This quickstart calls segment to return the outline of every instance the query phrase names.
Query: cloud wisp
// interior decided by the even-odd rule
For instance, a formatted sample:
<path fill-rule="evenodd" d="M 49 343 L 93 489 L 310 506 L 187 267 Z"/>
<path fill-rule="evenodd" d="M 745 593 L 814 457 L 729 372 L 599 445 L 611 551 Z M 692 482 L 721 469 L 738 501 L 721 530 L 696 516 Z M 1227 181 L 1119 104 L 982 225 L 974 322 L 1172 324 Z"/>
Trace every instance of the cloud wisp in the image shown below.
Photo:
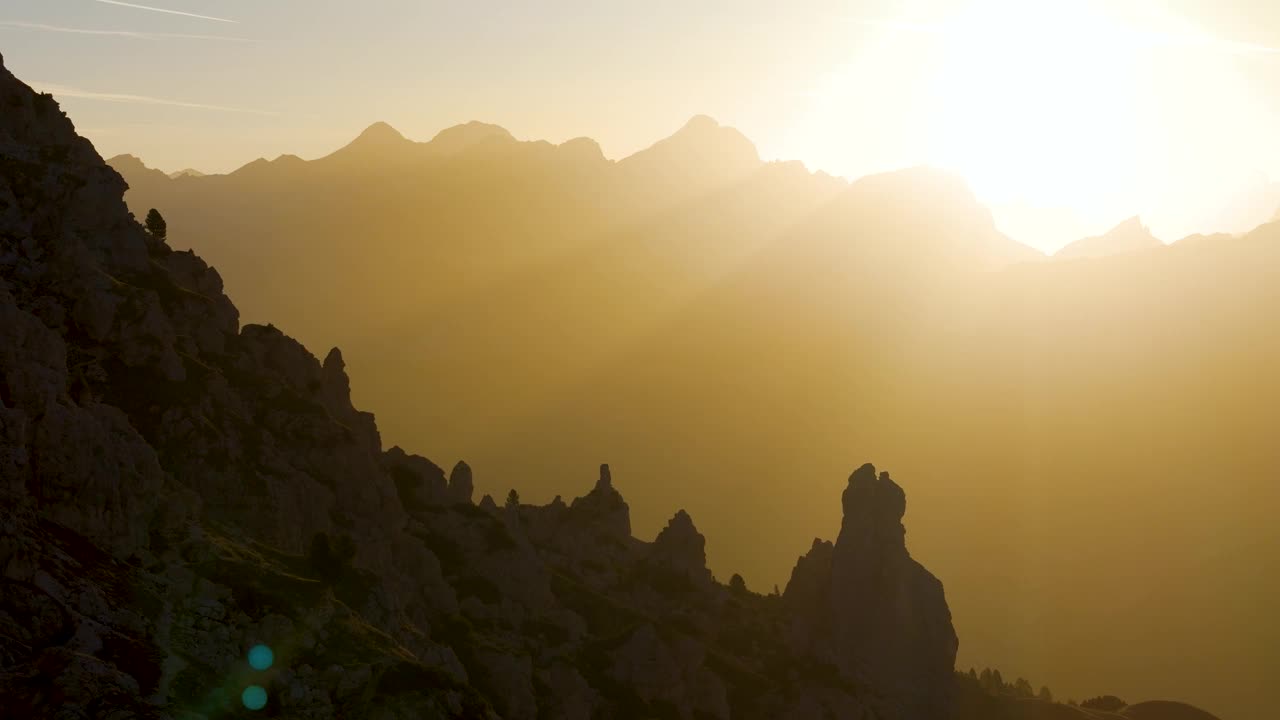
<path fill-rule="evenodd" d="M 37 31 L 120 38 L 150 40 L 199 40 L 241 42 L 253 42 L 250 38 L 230 36 L 175 33 L 162 33 L 116 30 L 106 30 L 68 27 L 38 23 L 0 20 L 0 28 L 10 28 Z"/>
<path fill-rule="evenodd" d="M 100 3 L 129 8 L 173 15 L 225 23 L 238 24 L 237 20 L 223 18 L 193 13 L 126 2 L 119 0 L 94 0 Z"/>
<path fill-rule="evenodd" d="M 50 83 L 34 82 L 30 84 L 38 90 L 59 97 L 85 99 L 119 103 L 166 106 L 265 116 L 279 116 L 278 112 L 192 102 L 122 93 L 113 93 L 93 91 Z"/>

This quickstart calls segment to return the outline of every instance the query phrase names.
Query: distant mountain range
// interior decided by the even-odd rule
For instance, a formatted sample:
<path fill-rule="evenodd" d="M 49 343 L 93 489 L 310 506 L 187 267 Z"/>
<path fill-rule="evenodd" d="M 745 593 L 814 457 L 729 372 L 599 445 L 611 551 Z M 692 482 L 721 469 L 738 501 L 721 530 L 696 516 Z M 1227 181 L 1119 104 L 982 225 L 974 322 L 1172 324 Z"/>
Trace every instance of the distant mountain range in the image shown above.
<path fill-rule="evenodd" d="M 416 144 L 381 123 L 327 158 L 259 160 L 227 175 L 173 180 L 122 157 L 111 161 L 132 187 L 125 198 L 138 218 L 155 206 L 168 218 L 170 243 L 212 260 L 247 321 L 279 323 L 310 348 L 342 346 L 359 404 L 376 409 L 383 438 L 437 457 L 466 457 L 483 491 L 546 499 L 575 491 L 565 473 L 602 453 L 644 486 L 627 494 L 637 534 L 656 534 L 676 497 L 707 534 L 709 567 L 739 569 L 751 585 L 783 584 L 813 526 L 832 522 L 824 483 L 856 450 L 921 479 L 912 490 L 912 549 L 945 581 L 961 639 L 959 662 L 1031 667 L 1063 695 L 1123 681 L 1123 695 L 1185 698 L 1243 720 L 1270 706 L 1264 669 L 1280 665 L 1280 641 L 1264 640 L 1278 597 L 1256 548 L 1280 545 L 1268 508 L 1280 507 L 1280 461 L 1268 429 L 1280 425 L 1280 343 L 1272 319 L 1280 307 L 1280 229 L 1268 225 L 1246 235 L 1161 244 L 1135 219 L 1050 261 L 1002 234 L 962 180 L 922 167 L 845 182 L 790 163 L 764 163 L 743 135 L 701 116 L 645 151 L 611 162 L 593 141 L 525 142 L 492 125 L 468 123 Z M 1152 665 L 1150 657 L 1184 657 L 1176 667 Z M 1243 668 L 1223 679 L 1219 666 Z"/>

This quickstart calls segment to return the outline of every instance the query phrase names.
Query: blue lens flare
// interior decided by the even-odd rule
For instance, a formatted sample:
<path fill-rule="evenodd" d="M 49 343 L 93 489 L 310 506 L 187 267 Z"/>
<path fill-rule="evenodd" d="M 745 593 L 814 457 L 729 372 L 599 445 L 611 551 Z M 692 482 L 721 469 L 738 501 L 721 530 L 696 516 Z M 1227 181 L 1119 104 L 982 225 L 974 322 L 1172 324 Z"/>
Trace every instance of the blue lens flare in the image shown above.
<path fill-rule="evenodd" d="M 251 685 L 242 692 L 242 702 L 247 709 L 256 711 L 264 708 L 267 703 L 268 698 L 266 690 L 262 686 Z"/>
<path fill-rule="evenodd" d="M 248 655 L 248 662 L 253 669 L 259 671 L 264 671 L 270 668 L 274 661 L 274 655 L 272 650 L 267 646 L 259 643 L 250 649 Z"/>

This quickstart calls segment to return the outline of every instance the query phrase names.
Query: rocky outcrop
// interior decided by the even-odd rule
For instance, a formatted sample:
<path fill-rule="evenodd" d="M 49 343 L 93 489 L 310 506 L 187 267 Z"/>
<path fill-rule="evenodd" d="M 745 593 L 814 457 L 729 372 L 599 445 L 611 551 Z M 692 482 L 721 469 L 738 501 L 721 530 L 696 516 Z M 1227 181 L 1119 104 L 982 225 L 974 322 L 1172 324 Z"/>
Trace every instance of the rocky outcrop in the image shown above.
<path fill-rule="evenodd" d="M 905 707 L 915 718 L 942 717 L 947 704 L 946 683 L 952 672 L 958 644 L 941 582 L 909 556 L 905 544 L 905 529 L 901 522 L 906 508 L 905 492 L 885 472 L 878 475 L 869 463 L 853 473 L 842 499 L 844 514 L 841 530 L 832 552 L 831 602 L 837 662 L 848 671 L 863 673 L 885 691 L 901 695 Z"/>
<path fill-rule="evenodd" d="M 386 466 L 395 483 L 400 501 L 403 507 L 410 512 L 425 510 L 432 506 L 444 505 L 449 494 L 449 488 L 443 470 L 428 459 L 406 453 L 397 445 L 384 453 Z"/>
<path fill-rule="evenodd" d="M 848 678 L 865 680 L 890 697 L 899 711 L 913 718 L 944 718 L 949 703 L 948 688 L 958 644 L 940 581 L 911 558 L 905 546 L 905 529 L 901 522 L 906 508 L 905 492 L 888 476 L 866 463 L 851 475 L 842 499 L 844 513 L 840 533 L 834 545 L 816 541 L 809 554 L 799 560 L 786 591 L 786 601 L 794 619 L 792 640 L 808 651 L 830 658 Z"/>
<path fill-rule="evenodd" d="M 607 464 L 601 464 L 599 477 L 594 487 L 587 495 L 575 499 L 571 504 L 569 510 L 569 517 L 580 526 L 596 530 L 609 537 L 630 539 L 631 535 L 630 514 L 629 507 L 619 492 L 613 487 L 610 469 Z"/>
<path fill-rule="evenodd" d="M 450 501 L 456 503 L 471 503 L 474 490 L 472 471 L 469 465 L 464 461 L 458 461 L 450 473 L 448 483 L 447 494 Z"/>
<path fill-rule="evenodd" d="M 712 574 L 706 566 L 705 537 L 697 531 L 691 518 L 684 510 L 679 510 L 658 535 L 649 550 L 649 561 L 696 585 L 709 585 L 712 579 Z"/>

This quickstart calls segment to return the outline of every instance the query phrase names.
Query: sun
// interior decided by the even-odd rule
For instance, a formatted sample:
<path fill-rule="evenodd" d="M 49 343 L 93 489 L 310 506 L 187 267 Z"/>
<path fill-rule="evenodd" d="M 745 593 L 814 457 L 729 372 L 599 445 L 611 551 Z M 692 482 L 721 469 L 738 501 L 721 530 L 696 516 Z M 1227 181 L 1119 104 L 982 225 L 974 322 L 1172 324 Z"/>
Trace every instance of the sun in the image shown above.
<path fill-rule="evenodd" d="M 927 11 L 882 18 L 858 17 L 851 24 L 846 59 L 815 71 L 778 146 L 778 157 L 795 158 L 851 179 L 917 165 L 936 166 L 964 178 L 1004 233 L 1048 252 L 1081 237 L 1098 234 L 1137 214 L 1157 236 L 1170 241 L 1195 233 L 1243 232 L 1271 219 L 1275 212 L 1270 187 L 1280 163 L 1280 112 L 1260 89 L 1272 87 L 1280 73 L 1280 48 L 1220 38 L 1158 0 L 936 0 Z"/>
<path fill-rule="evenodd" d="M 930 156 L 933 163 L 964 176 L 983 200 L 994 204 L 1023 203 L 1103 212 L 1126 196 L 1131 188 L 1142 182 L 1138 152 L 1139 121 L 1138 35 L 1094 5 L 1081 2 L 1027 2 L 1023 0 L 992 0 L 972 4 L 938 28 L 942 43 L 941 60 L 931 86 Z"/>

